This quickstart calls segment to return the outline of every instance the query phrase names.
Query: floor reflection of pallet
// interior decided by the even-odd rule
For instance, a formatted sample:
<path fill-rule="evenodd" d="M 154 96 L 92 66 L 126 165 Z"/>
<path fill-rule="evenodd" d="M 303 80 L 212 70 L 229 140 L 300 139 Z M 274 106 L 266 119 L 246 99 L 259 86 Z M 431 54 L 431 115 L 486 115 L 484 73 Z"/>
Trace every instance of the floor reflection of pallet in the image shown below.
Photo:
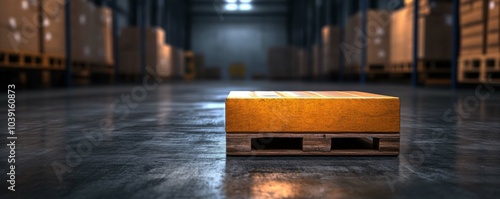
<path fill-rule="evenodd" d="M 477 83 L 500 84 L 500 54 L 493 54 L 491 55 L 475 55 L 463 56 L 459 58 L 458 77 L 458 81 L 461 83 Z"/>
<path fill-rule="evenodd" d="M 386 155 L 394 156 L 399 154 L 399 143 L 400 137 L 399 133 L 386 134 L 374 133 L 343 133 L 345 134 L 333 133 L 330 134 L 324 133 L 236 133 L 226 133 L 226 151 L 227 155 L 351 155 L 365 156 Z"/>

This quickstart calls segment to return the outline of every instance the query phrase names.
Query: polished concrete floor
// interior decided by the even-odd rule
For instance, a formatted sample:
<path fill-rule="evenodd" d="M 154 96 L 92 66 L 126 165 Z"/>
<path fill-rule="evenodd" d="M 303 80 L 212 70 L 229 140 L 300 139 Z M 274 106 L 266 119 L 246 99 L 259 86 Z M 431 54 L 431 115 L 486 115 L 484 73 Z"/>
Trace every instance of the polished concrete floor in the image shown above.
<path fill-rule="evenodd" d="M 407 86 L 387 85 L 362 86 L 353 84 L 283 82 L 194 82 L 190 83 L 167 83 L 155 88 L 140 85 L 106 86 L 105 87 L 30 91 L 17 91 L 17 114 L 16 193 L 7 192 L 7 158 L 6 139 L 2 136 L 0 173 L 4 173 L 0 198 L 40 198 L 53 197 L 78 198 L 358 198 L 497 198 L 500 193 L 500 87 L 479 86 L 453 92 L 448 89 L 434 88 L 413 89 Z M 226 95 L 233 90 L 360 90 L 401 97 L 401 156 L 395 157 L 225 157 L 224 104 Z M 6 102 L 2 102 L 0 118 L 2 129 L 6 129 Z"/>

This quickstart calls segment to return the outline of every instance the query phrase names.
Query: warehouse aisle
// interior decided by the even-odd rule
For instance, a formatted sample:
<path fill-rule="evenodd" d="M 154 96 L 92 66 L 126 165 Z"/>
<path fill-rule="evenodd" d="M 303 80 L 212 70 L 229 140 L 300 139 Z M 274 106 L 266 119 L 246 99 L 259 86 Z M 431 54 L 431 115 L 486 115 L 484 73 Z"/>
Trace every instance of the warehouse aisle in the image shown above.
<path fill-rule="evenodd" d="M 425 198 L 429 196 L 442 198 L 449 197 L 459 198 L 490 197 L 500 194 L 500 160 L 498 156 L 500 152 L 500 100 L 499 87 L 483 87 L 451 93 L 448 89 L 415 89 L 405 86 L 286 82 L 194 82 L 165 84 L 146 92 L 146 88 L 139 86 L 115 86 L 58 90 L 19 91 L 17 101 L 18 138 L 17 143 L 17 183 L 18 197 L 119 198 L 129 197 L 139 198 L 181 198 L 260 197 L 289 198 L 314 197 L 369 198 L 410 197 Z M 397 157 L 225 157 L 224 105 L 225 98 L 231 90 L 357 90 L 397 96 L 401 97 L 401 155 Z M 6 122 L 6 114 L 1 114 L 0 119 Z M 7 157 L 7 151 L 1 151 L 1 157 Z M 6 144 L 6 139 L 2 139 L 2 144 Z"/>

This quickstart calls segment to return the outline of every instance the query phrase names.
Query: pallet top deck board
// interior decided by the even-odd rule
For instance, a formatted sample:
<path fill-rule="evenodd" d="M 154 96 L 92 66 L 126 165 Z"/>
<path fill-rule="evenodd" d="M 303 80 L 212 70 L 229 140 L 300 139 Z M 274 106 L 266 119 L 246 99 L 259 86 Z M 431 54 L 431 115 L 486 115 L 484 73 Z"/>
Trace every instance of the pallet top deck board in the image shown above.
<path fill-rule="evenodd" d="M 396 97 L 394 97 L 376 94 L 356 91 L 233 91 L 228 95 L 227 99 L 257 99 L 255 100 L 272 98 L 277 99 L 300 99 L 304 98 L 311 99 L 342 99 L 346 98 L 353 99 L 368 99 L 372 98 L 383 99 L 399 99 Z"/>

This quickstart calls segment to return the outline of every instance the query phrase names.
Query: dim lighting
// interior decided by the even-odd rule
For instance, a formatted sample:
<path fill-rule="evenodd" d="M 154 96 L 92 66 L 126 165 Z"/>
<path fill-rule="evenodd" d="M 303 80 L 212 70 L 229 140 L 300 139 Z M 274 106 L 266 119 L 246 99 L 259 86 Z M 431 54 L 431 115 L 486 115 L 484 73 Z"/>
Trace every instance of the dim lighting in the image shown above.
<path fill-rule="evenodd" d="M 240 10 L 251 10 L 252 8 L 253 7 L 249 4 L 240 4 L 239 7 Z"/>
<path fill-rule="evenodd" d="M 227 3 L 236 3 L 238 1 L 236 0 L 226 0 Z"/>
<path fill-rule="evenodd" d="M 250 3 L 252 1 L 250 0 L 240 0 L 241 3 Z"/>
<path fill-rule="evenodd" d="M 226 6 L 225 4 L 225 9 L 228 10 L 232 11 L 237 9 L 239 7 L 235 4 L 227 4 Z"/>

